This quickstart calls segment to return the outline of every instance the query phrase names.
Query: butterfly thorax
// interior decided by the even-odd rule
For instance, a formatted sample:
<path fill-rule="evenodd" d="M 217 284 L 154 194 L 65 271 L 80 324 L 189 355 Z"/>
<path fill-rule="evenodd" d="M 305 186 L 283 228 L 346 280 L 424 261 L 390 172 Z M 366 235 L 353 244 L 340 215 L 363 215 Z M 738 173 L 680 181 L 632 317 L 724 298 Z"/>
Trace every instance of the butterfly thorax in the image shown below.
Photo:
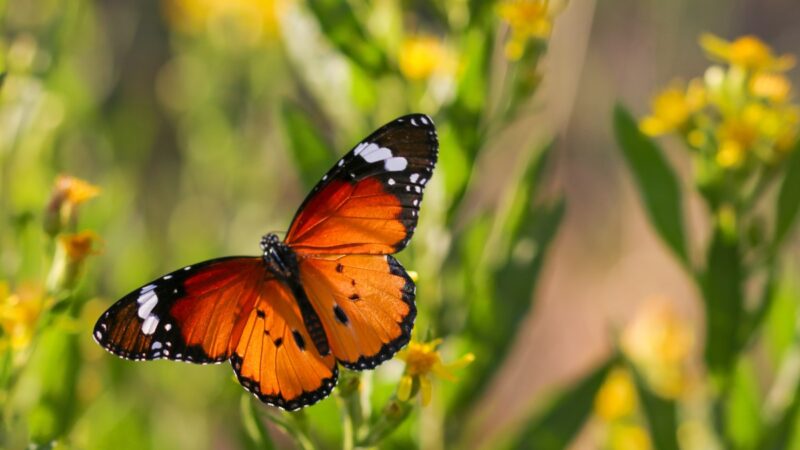
<path fill-rule="evenodd" d="M 298 266 L 296 256 L 289 246 L 281 241 L 276 234 L 268 234 L 263 236 L 260 243 L 263 253 L 262 257 L 268 269 L 277 277 L 285 281 L 293 279 L 298 273 Z"/>
<path fill-rule="evenodd" d="M 284 283 L 293 293 L 301 314 L 306 329 L 313 342 L 321 355 L 329 355 L 330 347 L 318 314 L 314 309 L 309 300 L 306 293 L 301 284 L 299 277 L 299 268 L 295 252 L 275 234 L 267 234 L 261 238 L 261 245 L 263 252 L 263 259 L 268 270 Z"/>

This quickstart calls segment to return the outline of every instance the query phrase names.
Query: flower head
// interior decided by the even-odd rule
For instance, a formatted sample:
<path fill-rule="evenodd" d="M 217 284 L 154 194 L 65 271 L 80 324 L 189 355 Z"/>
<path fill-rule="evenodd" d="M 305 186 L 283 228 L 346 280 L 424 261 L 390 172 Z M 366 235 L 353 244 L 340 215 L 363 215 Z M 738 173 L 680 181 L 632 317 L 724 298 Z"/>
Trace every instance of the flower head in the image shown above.
<path fill-rule="evenodd" d="M 45 211 L 44 226 L 45 230 L 52 236 L 53 236 L 69 225 L 73 225 L 76 221 L 77 210 L 80 205 L 100 194 L 100 188 L 79 178 L 67 175 L 61 175 L 57 177 L 47 206 Z"/>
<path fill-rule="evenodd" d="M 700 44 L 711 59 L 717 60 L 752 72 L 763 71 L 786 71 L 794 66 L 794 58 L 790 55 L 774 56 L 772 49 L 755 36 L 747 35 L 730 42 L 709 33 L 705 33 L 700 38 Z"/>
<path fill-rule="evenodd" d="M 597 416 L 608 422 L 631 416 L 636 411 L 637 405 L 637 399 L 636 388 L 629 372 L 625 369 L 618 367 L 611 370 L 596 395 L 594 402 L 594 411 Z"/>
<path fill-rule="evenodd" d="M 685 89 L 681 83 L 675 83 L 657 95 L 652 102 L 652 114 L 642 119 L 640 126 L 643 132 L 649 135 L 656 136 L 683 129 L 690 119 L 692 115 L 704 107 L 706 103 L 706 93 L 702 84 L 696 80 L 692 80 Z"/>
<path fill-rule="evenodd" d="M 508 0 L 501 3 L 498 7 L 498 14 L 509 26 L 511 30 L 511 36 L 505 47 L 506 56 L 511 60 L 517 60 L 522 57 L 528 39 L 547 39 L 551 35 L 555 12 L 549 0 Z"/>
<path fill-rule="evenodd" d="M 467 353 L 456 361 L 446 364 L 442 362 L 438 348 L 442 341 L 440 338 L 426 343 L 412 342 L 398 354 L 398 357 L 406 362 L 406 369 L 398 387 L 397 396 L 399 400 L 406 401 L 412 397 L 412 390 L 416 384 L 420 390 L 422 405 L 427 405 L 430 401 L 432 394 L 431 374 L 448 381 L 454 381 L 456 378 L 452 371 L 462 368 L 473 362 L 475 357 L 472 353 Z"/>
<path fill-rule="evenodd" d="M 657 298 L 648 302 L 638 311 L 633 320 L 624 330 L 622 337 L 622 349 L 640 371 L 653 390 L 664 397 L 675 398 L 682 394 L 688 386 L 688 367 L 694 346 L 695 338 L 691 327 L 682 320 L 670 302 Z"/>
<path fill-rule="evenodd" d="M 197 33 L 216 30 L 225 25 L 232 25 L 252 41 L 263 36 L 273 37 L 278 35 L 278 18 L 284 2 L 277 0 L 163 0 L 165 15 L 171 25 L 181 31 L 189 33 Z"/>
<path fill-rule="evenodd" d="M 75 286 L 80 276 L 86 259 L 91 255 L 98 253 L 97 244 L 100 240 L 99 236 L 92 231 L 84 231 L 74 234 L 62 234 L 57 241 L 56 253 L 54 259 L 48 278 L 48 288 L 53 292 L 57 292 L 62 289 L 69 289 Z"/>
<path fill-rule="evenodd" d="M 5 342 L 0 338 L 0 347 L 9 343 L 13 350 L 19 350 L 27 347 L 31 340 L 39 317 L 49 301 L 41 285 L 30 283 L 21 284 L 14 292 L 10 292 L 8 285 L 0 281 L 0 327 L 3 337 L 7 339 Z"/>
<path fill-rule="evenodd" d="M 427 35 L 418 35 L 407 38 L 402 42 L 399 50 L 398 61 L 400 71 L 407 79 L 416 81 L 428 79 L 436 75 L 454 75 L 457 68 L 457 59 L 453 51 L 438 38 Z"/>

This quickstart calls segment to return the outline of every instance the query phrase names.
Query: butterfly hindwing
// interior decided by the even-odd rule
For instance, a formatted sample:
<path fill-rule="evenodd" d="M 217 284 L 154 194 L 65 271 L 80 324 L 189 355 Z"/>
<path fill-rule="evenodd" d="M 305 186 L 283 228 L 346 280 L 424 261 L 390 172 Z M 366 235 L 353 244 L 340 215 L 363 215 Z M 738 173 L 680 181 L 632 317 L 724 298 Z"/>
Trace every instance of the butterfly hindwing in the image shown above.
<path fill-rule="evenodd" d="M 110 352 L 127 359 L 146 360 L 163 358 L 201 363 L 219 363 L 229 358 L 251 308 L 259 294 L 266 273 L 260 257 L 229 257 L 207 261 L 172 272 L 130 293 L 111 306 L 98 320 L 93 331 L 95 340 Z"/>
<path fill-rule="evenodd" d="M 308 296 L 318 313 L 325 329 L 332 352 L 339 362 L 351 369 L 360 370 L 372 368 L 391 357 L 409 341 L 416 313 L 414 301 L 415 291 L 414 284 L 398 261 L 390 255 L 350 255 L 326 258 L 316 257 L 305 258 L 300 262 L 301 278 Z"/>
<path fill-rule="evenodd" d="M 296 299 L 284 284 L 276 280 L 267 282 L 255 307 L 251 312 L 245 324 L 241 338 L 231 358 L 232 365 L 240 383 L 262 401 L 289 410 L 294 410 L 314 403 L 327 396 L 335 385 L 338 373 L 335 359 L 331 354 L 321 355 L 304 326 L 300 310 Z"/>
<path fill-rule="evenodd" d="M 392 254 L 404 248 L 414 232 L 425 185 L 429 181 L 438 156 L 438 141 L 432 120 L 426 115 L 414 114 L 399 118 L 385 125 L 366 138 L 347 154 L 325 175 L 301 205 L 284 240 L 298 253 L 317 254 Z"/>

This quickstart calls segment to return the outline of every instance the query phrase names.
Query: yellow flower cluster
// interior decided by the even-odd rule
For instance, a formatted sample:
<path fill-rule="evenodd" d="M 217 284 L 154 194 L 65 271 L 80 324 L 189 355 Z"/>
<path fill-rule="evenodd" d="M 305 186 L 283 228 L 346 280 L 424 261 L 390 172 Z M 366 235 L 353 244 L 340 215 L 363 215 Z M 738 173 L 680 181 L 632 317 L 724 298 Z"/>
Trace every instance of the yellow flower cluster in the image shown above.
<path fill-rule="evenodd" d="M 549 0 L 507 0 L 498 5 L 498 14 L 509 26 L 511 35 L 505 46 L 506 57 L 511 60 L 518 60 L 523 56 L 528 40 L 537 39 L 543 40 L 549 38 L 552 31 L 554 17 L 560 8 L 555 8 Z"/>
<path fill-rule="evenodd" d="M 410 342 L 408 346 L 397 354 L 406 364 L 405 372 L 400 381 L 397 392 L 398 400 L 407 401 L 412 397 L 414 385 L 418 387 L 423 407 L 430 402 L 432 395 L 432 374 L 443 380 L 452 381 L 456 379 L 451 371 L 463 368 L 475 360 L 473 353 L 468 353 L 452 363 L 443 363 L 438 348 L 442 341 L 440 338 L 426 343 Z"/>
<path fill-rule="evenodd" d="M 700 37 L 700 44 L 710 59 L 727 66 L 714 65 L 708 68 L 704 77 L 691 80 L 688 84 L 674 83 L 656 96 L 651 103 L 652 113 L 641 120 L 640 127 L 644 133 L 653 136 L 675 133 L 681 136 L 692 149 L 724 170 L 738 170 L 759 163 L 770 165 L 781 161 L 797 139 L 800 126 L 800 106 L 791 102 L 792 85 L 783 73 L 794 66 L 794 58 L 789 55 L 776 56 L 768 46 L 754 36 L 745 36 L 729 42 L 708 33 Z"/>

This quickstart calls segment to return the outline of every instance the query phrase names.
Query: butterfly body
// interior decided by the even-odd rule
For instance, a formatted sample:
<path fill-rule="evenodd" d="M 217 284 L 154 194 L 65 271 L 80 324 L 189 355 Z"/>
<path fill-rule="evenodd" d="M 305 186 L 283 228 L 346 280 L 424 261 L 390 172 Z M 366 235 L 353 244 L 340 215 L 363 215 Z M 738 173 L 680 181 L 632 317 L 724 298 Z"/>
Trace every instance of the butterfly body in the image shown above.
<path fill-rule="evenodd" d="M 261 237 L 261 257 L 222 257 L 178 269 L 124 296 L 99 318 L 93 332 L 95 340 L 109 351 L 121 357 L 136 360 L 165 358 L 203 364 L 230 361 L 241 385 L 265 402 L 291 411 L 313 403 L 329 395 L 336 382 L 339 364 L 354 370 L 371 369 L 391 357 L 409 341 L 416 313 L 414 283 L 392 254 L 405 248 L 415 229 L 424 187 L 432 174 L 438 153 L 438 142 L 432 120 L 425 115 L 415 114 L 401 117 L 377 130 L 345 155 L 322 178 L 299 208 L 283 241 L 273 233 Z"/>

